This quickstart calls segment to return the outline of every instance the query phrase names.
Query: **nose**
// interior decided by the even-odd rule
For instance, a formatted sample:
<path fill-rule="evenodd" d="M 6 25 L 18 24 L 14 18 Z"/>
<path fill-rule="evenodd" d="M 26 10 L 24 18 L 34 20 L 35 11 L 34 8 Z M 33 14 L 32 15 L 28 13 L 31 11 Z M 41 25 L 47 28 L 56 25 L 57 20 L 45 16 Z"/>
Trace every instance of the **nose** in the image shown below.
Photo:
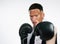
<path fill-rule="evenodd" d="M 36 17 L 34 16 L 31 18 L 32 22 L 36 22 Z"/>

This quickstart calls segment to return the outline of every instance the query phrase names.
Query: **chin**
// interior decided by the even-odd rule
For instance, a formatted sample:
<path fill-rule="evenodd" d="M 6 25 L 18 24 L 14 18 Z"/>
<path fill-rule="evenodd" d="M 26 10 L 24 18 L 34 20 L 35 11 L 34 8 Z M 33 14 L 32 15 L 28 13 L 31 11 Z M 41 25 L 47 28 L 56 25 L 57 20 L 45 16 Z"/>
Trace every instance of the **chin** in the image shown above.
<path fill-rule="evenodd" d="M 35 27 L 37 24 L 34 24 Z"/>

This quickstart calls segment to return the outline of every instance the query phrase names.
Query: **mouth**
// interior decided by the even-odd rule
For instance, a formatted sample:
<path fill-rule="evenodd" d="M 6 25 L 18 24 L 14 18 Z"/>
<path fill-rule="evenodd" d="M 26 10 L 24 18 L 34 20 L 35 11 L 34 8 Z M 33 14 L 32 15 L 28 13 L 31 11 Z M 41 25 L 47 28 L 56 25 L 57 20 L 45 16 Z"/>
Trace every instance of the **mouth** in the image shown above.
<path fill-rule="evenodd" d="M 33 22 L 34 25 L 38 24 L 36 23 L 38 22 Z"/>

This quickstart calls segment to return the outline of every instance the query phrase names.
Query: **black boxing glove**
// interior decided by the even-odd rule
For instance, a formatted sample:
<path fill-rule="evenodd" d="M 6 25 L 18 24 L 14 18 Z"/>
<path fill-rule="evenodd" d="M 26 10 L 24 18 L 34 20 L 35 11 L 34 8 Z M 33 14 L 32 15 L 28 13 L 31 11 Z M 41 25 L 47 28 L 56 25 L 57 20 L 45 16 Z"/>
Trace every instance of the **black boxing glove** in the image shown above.
<path fill-rule="evenodd" d="M 27 44 L 27 39 L 28 33 L 31 33 L 32 32 L 32 28 L 31 25 L 30 25 L 27 23 L 26 23 L 22 25 L 19 30 L 19 34 L 21 38 L 21 44 Z"/>
<path fill-rule="evenodd" d="M 50 40 L 54 35 L 54 26 L 51 22 L 45 21 L 46 22 L 41 22 L 38 24 L 37 25 L 35 28 L 35 34 L 37 34 L 41 36 L 39 37 L 43 40 Z"/>

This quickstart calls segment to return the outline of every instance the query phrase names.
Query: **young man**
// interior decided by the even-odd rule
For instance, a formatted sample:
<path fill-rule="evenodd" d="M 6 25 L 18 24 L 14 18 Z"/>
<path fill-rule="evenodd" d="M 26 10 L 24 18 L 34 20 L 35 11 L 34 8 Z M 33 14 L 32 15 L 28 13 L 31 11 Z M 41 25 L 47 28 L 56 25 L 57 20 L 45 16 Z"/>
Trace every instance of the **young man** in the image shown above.
<path fill-rule="evenodd" d="M 43 22 L 43 21 L 45 14 L 44 14 L 42 5 L 37 3 L 35 3 L 31 5 L 29 9 L 30 17 L 31 20 L 33 24 L 33 28 L 31 27 L 32 26 L 27 23 L 25 23 L 20 27 L 19 34 L 21 38 L 21 44 L 57 44 L 57 38 L 56 40 L 57 36 L 56 33 L 56 29 L 55 29 L 53 24 L 49 22 Z"/>
<path fill-rule="evenodd" d="M 42 5 L 37 3 L 35 3 L 31 5 L 29 9 L 30 17 L 31 20 L 33 24 L 33 28 L 34 27 L 39 23 L 43 21 L 45 14 L 44 14 Z M 34 41 L 32 41 L 34 37 L 32 35 L 32 38 L 30 40 L 30 44 L 58 44 L 55 42 L 57 42 L 56 39 L 56 33 L 55 31 L 53 38 L 47 41 L 41 40 L 39 36 L 35 36 L 34 42 L 36 42 L 34 43 L 32 42 Z"/>

